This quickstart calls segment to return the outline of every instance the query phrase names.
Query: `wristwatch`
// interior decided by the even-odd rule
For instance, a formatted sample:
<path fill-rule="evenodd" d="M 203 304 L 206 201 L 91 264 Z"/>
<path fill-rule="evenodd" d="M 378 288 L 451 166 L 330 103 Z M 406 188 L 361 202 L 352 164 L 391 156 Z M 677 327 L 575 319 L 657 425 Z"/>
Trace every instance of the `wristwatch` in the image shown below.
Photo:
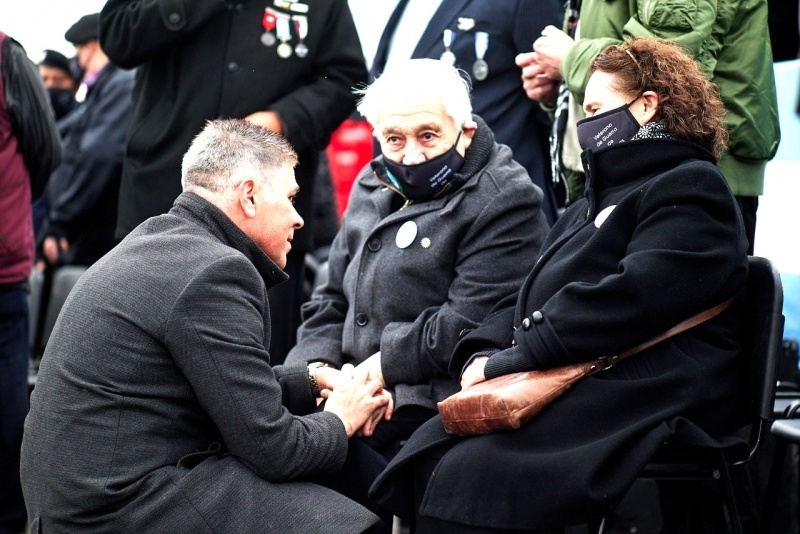
<path fill-rule="evenodd" d="M 319 361 L 311 362 L 307 363 L 308 380 L 311 388 L 312 394 L 315 398 L 320 396 L 320 388 L 316 376 L 316 370 L 320 367 L 331 367 L 327 362 Z"/>

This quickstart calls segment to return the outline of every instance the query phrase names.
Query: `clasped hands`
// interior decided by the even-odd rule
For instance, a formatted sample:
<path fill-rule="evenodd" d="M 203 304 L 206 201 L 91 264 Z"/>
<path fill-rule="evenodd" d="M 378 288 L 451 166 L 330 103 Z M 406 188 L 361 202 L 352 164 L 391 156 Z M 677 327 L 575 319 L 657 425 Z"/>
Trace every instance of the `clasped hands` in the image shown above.
<path fill-rule="evenodd" d="M 563 77 L 560 70 L 563 58 L 574 44 L 574 40 L 565 33 L 552 25 L 548 25 L 543 29 L 542 34 L 533 44 L 533 52 L 518 54 L 515 59 L 516 64 L 522 69 L 523 88 L 530 99 L 538 101 L 547 106 L 554 107 L 558 96 L 558 84 Z"/>
<path fill-rule="evenodd" d="M 316 369 L 316 379 L 320 389 L 320 396 L 327 401 L 324 410 L 336 414 L 343 422 L 348 436 L 371 436 L 380 420 L 390 420 L 394 409 L 392 394 L 384 388 L 382 375 L 371 367 L 377 359 L 378 370 L 380 367 L 379 353 L 363 362 L 357 367 L 347 363 L 339 370 L 329 367 L 320 367 Z M 371 360 L 370 364 L 364 365 Z"/>

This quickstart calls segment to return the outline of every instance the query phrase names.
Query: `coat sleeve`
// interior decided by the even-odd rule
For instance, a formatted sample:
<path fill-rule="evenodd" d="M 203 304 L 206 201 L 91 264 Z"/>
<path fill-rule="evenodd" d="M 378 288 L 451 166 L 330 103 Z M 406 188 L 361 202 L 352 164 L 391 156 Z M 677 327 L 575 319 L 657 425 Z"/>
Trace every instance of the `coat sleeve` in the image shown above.
<path fill-rule="evenodd" d="M 339 368 L 348 361 L 342 353 L 343 328 L 348 308 L 348 304 L 343 288 L 344 274 L 350 261 L 350 255 L 347 249 L 346 238 L 347 216 L 345 215 L 341 229 L 337 234 L 331 246 L 328 263 L 328 278 L 325 284 L 315 290 L 310 300 L 302 305 L 302 323 L 297 332 L 297 342 L 286 358 L 286 363 L 303 362 L 322 360 L 329 362 Z"/>
<path fill-rule="evenodd" d="M 13 38 L 7 37 L 2 44 L 3 61 L 2 66 L 4 97 L 10 114 L 12 129 L 19 143 L 30 177 L 32 198 L 37 198 L 42 192 L 51 174 L 61 161 L 62 148 L 48 99 L 36 68 L 27 56 L 23 48 Z"/>
<path fill-rule="evenodd" d="M 92 99 L 83 104 L 92 108 L 84 111 L 91 116 L 85 129 L 74 127 L 68 130 L 66 144 L 77 153 L 70 154 L 67 162 L 56 171 L 60 176 L 59 188 L 49 188 L 49 211 L 45 227 L 40 234 L 71 237 L 71 231 L 86 224 L 86 218 L 105 197 L 105 193 L 120 176 L 125 147 L 125 139 L 132 106 L 131 98 L 134 82 L 132 73 L 115 70 L 107 84 L 96 88 L 101 92 L 96 100 Z M 78 134 L 81 139 L 68 139 Z"/>
<path fill-rule="evenodd" d="M 718 6 L 723 4 L 714 0 L 685 0 L 677 2 L 666 0 L 628 0 L 630 7 L 630 17 L 623 25 L 620 33 L 595 38 L 579 39 L 566 55 L 562 65 L 562 73 L 572 94 L 582 103 L 589 76 L 589 69 L 592 62 L 602 50 L 611 45 L 619 44 L 627 37 L 652 37 L 671 40 L 680 44 L 697 59 L 701 68 L 708 78 L 712 78 L 718 50 L 716 42 L 712 35 L 717 17 Z M 581 25 L 589 25 L 593 22 L 581 20 Z"/>
<path fill-rule="evenodd" d="M 458 248 L 454 278 L 448 290 L 448 299 L 441 305 L 423 310 L 414 321 L 389 323 L 381 336 L 381 361 L 383 374 L 387 385 L 424 383 L 431 378 L 448 376 L 448 365 L 459 335 L 465 324 L 476 326 L 496 303 L 517 289 L 533 265 L 548 227 L 540 208 L 541 193 L 531 187 L 526 174 L 524 183 L 509 180 L 499 185 L 499 189 L 476 215 Z M 481 180 L 491 180 L 485 174 Z"/>
<path fill-rule="evenodd" d="M 195 0 L 190 3 L 180 0 L 109 0 L 101 10 L 100 21 L 100 41 L 104 51 L 114 63 L 124 68 L 132 68 L 140 65 L 163 53 L 164 49 L 179 45 L 186 37 L 199 30 L 210 19 L 228 10 L 228 3 L 223 0 Z"/>
<path fill-rule="evenodd" d="M 314 73 L 308 84 L 303 84 L 271 104 L 268 109 L 277 112 L 284 126 L 284 134 L 298 152 L 309 150 L 322 150 L 327 146 L 330 136 L 355 108 L 356 99 L 352 92 L 354 88 L 366 83 L 368 74 L 357 32 L 346 0 L 336 0 L 330 10 L 323 33 L 325 40 L 321 50 L 314 55 L 312 72 Z"/>
<path fill-rule="evenodd" d="M 265 341 L 266 288 L 251 263 L 239 254 L 220 258 L 189 280 L 170 312 L 165 327 L 166 343 L 178 366 L 191 384 L 199 402 L 218 428 L 230 453 L 243 460 L 261 477 L 270 481 L 282 481 L 340 469 L 347 452 L 347 438 L 344 426 L 336 416 L 328 412 L 313 413 L 302 417 L 291 414 L 283 404 L 284 393 L 269 362 Z M 308 381 L 300 379 L 302 365 L 279 370 L 280 381 L 289 389 L 286 396 L 297 406 L 303 396 L 309 412 L 314 405 Z"/>

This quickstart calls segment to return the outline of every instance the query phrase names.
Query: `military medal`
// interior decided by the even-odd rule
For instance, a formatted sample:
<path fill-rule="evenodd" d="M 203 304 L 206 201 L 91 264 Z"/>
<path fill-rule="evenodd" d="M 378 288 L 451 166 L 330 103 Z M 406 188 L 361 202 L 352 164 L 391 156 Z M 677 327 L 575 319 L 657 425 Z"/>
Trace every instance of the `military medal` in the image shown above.
<path fill-rule="evenodd" d="M 463 31 L 469 31 L 473 29 L 475 25 L 475 20 L 471 18 L 465 17 L 459 17 L 457 26 L 458 30 Z"/>
<path fill-rule="evenodd" d="M 266 32 L 261 35 L 261 41 L 264 46 L 270 47 L 274 45 L 277 40 L 274 33 L 276 27 L 277 17 L 276 13 L 271 8 L 267 7 L 262 19 L 262 25 Z"/>
<path fill-rule="evenodd" d="M 308 21 L 306 16 L 302 15 L 296 15 L 291 18 L 296 32 L 299 38 L 299 43 L 295 46 L 294 51 L 298 58 L 305 58 L 308 54 L 309 50 L 307 46 L 304 42 L 304 40 L 308 33 Z"/>
<path fill-rule="evenodd" d="M 481 31 L 475 33 L 475 45 L 476 61 L 473 63 L 472 70 L 475 79 L 481 81 L 486 79 L 488 75 L 489 69 L 488 65 L 484 58 L 489 46 L 489 34 L 486 32 L 479 32 Z"/>
<path fill-rule="evenodd" d="M 441 54 L 440 59 L 445 62 L 452 66 L 454 66 L 456 62 L 456 57 L 454 53 L 450 50 L 454 37 L 453 31 L 449 29 L 445 29 L 443 33 L 443 42 L 445 49 L 443 53 Z"/>
<path fill-rule="evenodd" d="M 276 26 L 277 38 L 281 42 L 277 47 L 277 53 L 280 58 L 285 59 L 289 58 L 293 52 L 292 46 L 288 42 L 291 38 L 290 20 L 288 16 L 279 13 Z"/>

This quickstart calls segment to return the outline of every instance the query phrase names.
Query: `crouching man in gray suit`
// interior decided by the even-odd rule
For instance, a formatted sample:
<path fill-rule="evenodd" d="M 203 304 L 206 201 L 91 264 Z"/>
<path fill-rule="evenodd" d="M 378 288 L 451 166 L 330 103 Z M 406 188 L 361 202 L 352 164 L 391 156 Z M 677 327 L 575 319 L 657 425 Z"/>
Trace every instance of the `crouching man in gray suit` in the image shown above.
<path fill-rule="evenodd" d="M 182 162 L 182 191 L 169 213 L 147 220 L 82 276 L 65 304 L 46 349 L 25 426 L 21 470 L 32 533 L 52 532 L 327 533 L 380 532 L 384 527 L 372 513 L 337 492 L 312 482 L 341 468 L 348 453 L 348 438 L 356 433 L 369 435 L 379 419 L 391 417 L 391 396 L 362 370 L 308 367 L 304 364 L 271 368 L 269 361 L 270 320 L 266 289 L 288 278 L 282 271 L 294 232 L 304 224 L 292 205 L 298 190 L 293 171 L 297 157 L 286 140 L 250 123 L 234 120 L 210 122 L 193 142 Z M 315 399 L 321 392 L 328 400 L 320 412 Z"/>

